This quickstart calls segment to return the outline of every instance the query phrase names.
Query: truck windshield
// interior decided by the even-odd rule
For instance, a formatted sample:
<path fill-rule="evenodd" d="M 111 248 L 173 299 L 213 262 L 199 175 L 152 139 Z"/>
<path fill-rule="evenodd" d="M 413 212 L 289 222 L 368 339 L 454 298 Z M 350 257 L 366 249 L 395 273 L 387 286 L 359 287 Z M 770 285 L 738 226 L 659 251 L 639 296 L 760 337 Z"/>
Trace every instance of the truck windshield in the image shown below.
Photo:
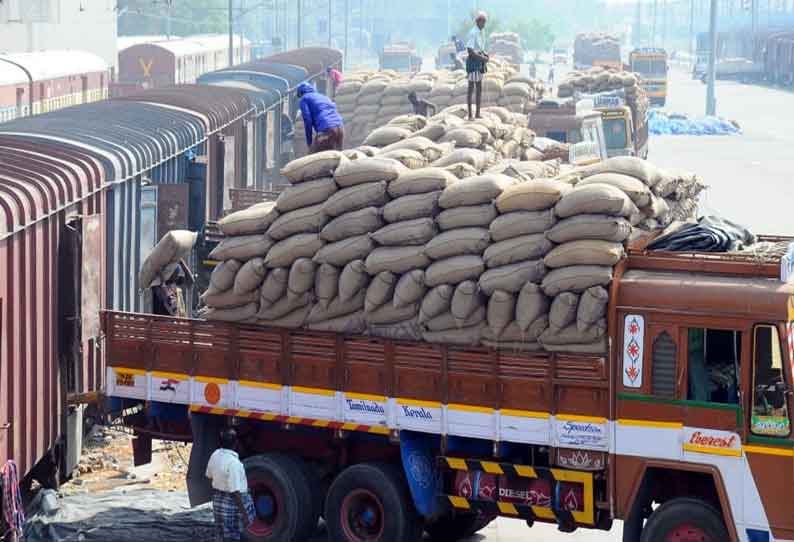
<path fill-rule="evenodd" d="M 754 351 L 755 363 L 753 385 L 753 407 L 751 421 L 751 432 L 757 435 L 776 437 L 787 437 L 791 433 L 787 406 L 786 393 L 787 389 L 783 368 L 783 359 L 777 327 L 770 325 L 757 325 L 754 331 Z"/>
<path fill-rule="evenodd" d="M 625 119 L 621 118 L 616 119 L 609 119 L 604 121 L 604 130 L 607 149 L 623 149 L 628 147 L 626 124 Z"/>
<path fill-rule="evenodd" d="M 399 71 L 406 71 L 410 70 L 410 61 L 411 59 L 409 55 L 383 55 L 382 64 L 383 69 L 391 69 Z"/>
<path fill-rule="evenodd" d="M 632 62 L 632 71 L 636 72 L 645 77 L 649 77 L 658 78 L 666 76 L 666 63 L 663 59 L 641 58 L 635 58 Z"/>

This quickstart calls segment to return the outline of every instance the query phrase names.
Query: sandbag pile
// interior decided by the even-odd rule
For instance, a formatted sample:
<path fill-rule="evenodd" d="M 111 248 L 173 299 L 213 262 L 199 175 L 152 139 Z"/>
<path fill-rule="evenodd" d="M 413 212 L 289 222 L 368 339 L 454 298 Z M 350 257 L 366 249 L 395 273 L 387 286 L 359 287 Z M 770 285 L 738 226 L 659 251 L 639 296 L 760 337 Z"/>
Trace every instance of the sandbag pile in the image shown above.
<path fill-rule="evenodd" d="M 521 45 L 521 41 L 519 35 L 513 32 L 504 32 L 500 33 L 492 33 L 489 37 L 489 54 L 493 57 L 502 57 L 514 64 L 521 64 L 524 60 L 524 51 Z"/>
<path fill-rule="evenodd" d="M 558 85 L 558 97 L 562 98 L 577 97 L 584 95 L 617 92 L 624 98 L 626 102 L 633 110 L 635 119 L 635 126 L 646 122 L 650 105 L 647 93 L 640 83 L 640 77 L 636 74 L 609 68 L 595 67 L 584 71 L 574 71 L 568 74 L 564 80 Z"/>
<path fill-rule="evenodd" d="M 621 62 L 620 42 L 620 38 L 614 35 L 602 33 L 583 33 L 576 36 L 574 44 L 574 62 L 575 66 L 592 66 L 599 61 L 608 61 Z"/>
<path fill-rule="evenodd" d="M 262 204 L 226 217 L 219 225 L 228 236 L 210 256 L 223 261 L 213 273 L 210 289 L 202 297 L 209 308 L 204 317 L 285 327 L 460 345 L 480 345 L 502 349 L 605 353 L 608 293 L 614 266 L 624 257 L 625 245 L 636 228 L 670 221 L 670 201 L 694 201 L 703 185 L 693 176 L 666 173 L 635 157 L 619 157 L 585 168 L 561 168 L 560 163 L 501 160 L 461 178 L 439 165 L 411 168 L 389 154 L 418 135 L 352 159 L 332 150 L 293 161 L 281 172 L 292 184 L 274 203 Z"/>

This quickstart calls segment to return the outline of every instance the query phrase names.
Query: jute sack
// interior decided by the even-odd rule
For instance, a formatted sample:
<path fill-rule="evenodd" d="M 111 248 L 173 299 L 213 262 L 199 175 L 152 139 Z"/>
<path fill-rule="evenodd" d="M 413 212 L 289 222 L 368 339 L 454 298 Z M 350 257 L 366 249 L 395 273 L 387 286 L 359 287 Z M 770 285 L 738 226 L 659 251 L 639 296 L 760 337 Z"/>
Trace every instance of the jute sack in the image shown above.
<path fill-rule="evenodd" d="M 485 306 L 485 301 L 480 292 L 477 282 L 473 280 L 467 280 L 457 285 L 454 291 L 450 305 L 450 311 L 457 327 L 464 327 L 464 323 L 477 309 Z"/>
<path fill-rule="evenodd" d="M 210 320 L 232 322 L 241 322 L 255 317 L 259 309 L 258 303 L 249 303 L 239 307 L 225 309 L 211 308 L 203 314 L 203 319 Z"/>
<path fill-rule="evenodd" d="M 596 341 L 605 335 L 606 331 L 606 322 L 602 319 L 587 330 L 583 331 L 579 331 L 576 324 L 572 324 L 562 329 L 555 329 L 550 327 L 539 337 L 539 341 L 544 345 L 588 344 Z"/>
<path fill-rule="evenodd" d="M 377 231 L 384 224 L 381 211 L 378 207 L 366 207 L 366 208 L 346 213 L 335 218 L 326 224 L 320 232 L 320 238 L 327 242 L 335 242 L 344 239 Z"/>
<path fill-rule="evenodd" d="M 381 149 L 371 146 L 362 145 L 355 149 L 361 152 L 367 156 L 372 157 L 379 153 Z"/>
<path fill-rule="evenodd" d="M 470 327 L 481 323 L 486 320 L 486 308 L 480 305 L 463 321 L 459 325 L 456 320 L 451 311 L 446 312 L 436 317 L 431 319 L 425 324 L 425 328 L 429 331 L 440 331 L 451 330 L 462 327 Z"/>
<path fill-rule="evenodd" d="M 426 217 L 432 217 L 438 212 L 438 202 L 441 192 L 437 191 L 424 194 L 408 195 L 400 197 L 386 204 L 383 209 L 383 217 L 387 223 L 394 223 Z"/>
<path fill-rule="evenodd" d="M 569 185 L 549 179 L 539 179 L 531 181 L 516 183 L 509 186 L 498 196 L 495 203 L 500 213 L 507 213 L 515 211 L 541 211 L 552 208 L 567 193 L 572 189 Z"/>
<path fill-rule="evenodd" d="M 577 183 L 577 186 L 585 186 L 591 184 L 604 184 L 612 186 L 621 190 L 627 195 L 637 207 L 644 207 L 650 204 L 651 194 L 651 190 L 641 181 L 633 177 L 621 174 L 613 173 L 598 174 L 585 178 Z"/>
<path fill-rule="evenodd" d="M 279 241 L 283 240 L 293 235 L 304 233 L 319 233 L 327 221 L 328 217 L 323 210 L 323 204 L 320 204 L 298 209 L 279 216 L 268 229 L 267 234 L 270 238 Z"/>
<path fill-rule="evenodd" d="M 498 335 L 494 333 L 492 329 L 488 326 L 484 331 L 482 337 L 482 341 L 484 345 L 499 348 L 510 348 L 508 345 L 525 343 L 536 344 L 537 337 L 530 338 L 529 333 L 521 330 L 515 322 L 510 322 Z M 538 343 L 537 347 L 533 347 L 534 350 L 542 350 L 542 348 Z"/>
<path fill-rule="evenodd" d="M 394 291 L 393 304 L 395 308 L 399 308 L 421 302 L 427 290 L 424 279 L 424 270 L 414 270 L 407 273 L 403 274 L 397 282 Z"/>
<path fill-rule="evenodd" d="M 162 269 L 171 263 L 176 262 L 185 257 L 192 249 L 197 238 L 197 233 L 184 230 L 171 230 L 163 236 L 143 263 L 139 276 L 139 283 L 142 288 L 148 288 L 155 279 Z"/>
<path fill-rule="evenodd" d="M 470 327 L 463 328 L 452 330 L 436 331 L 425 331 L 422 335 L 424 341 L 431 343 L 456 345 L 461 346 L 471 346 L 479 344 L 485 324 L 481 323 Z"/>
<path fill-rule="evenodd" d="M 298 258 L 292 265 L 289 272 L 287 287 L 287 297 L 296 298 L 311 290 L 314 286 L 316 273 L 316 265 L 310 258 Z"/>
<path fill-rule="evenodd" d="M 565 267 L 551 270 L 542 280 L 541 286 L 547 296 L 555 296 L 563 291 L 580 292 L 594 286 L 606 286 L 612 281 L 612 267 L 602 266 L 582 265 L 584 266 L 577 266 Z"/>
<path fill-rule="evenodd" d="M 257 324 L 261 326 L 267 326 L 291 329 L 297 329 L 303 327 L 311 309 L 311 304 L 306 304 L 281 317 L 273 319 L 258 319 Z"/>
<path fill-rule="evenodd" d="M 366 266 L 367 272 L 371 275 L 375 275 L 383 271 L 389 271 L 396 274 L 401 274 L 416 269 L 424 269 L 430 262 L 429 258 L 424 254 L 424 246 L 405 246 L 403 247 L 379 247 L 373 250 L 366 258 Z"/>
<path fill-rule="evenodd" d="M 268 307 L 261 307 L 257 316 L 258 320 L 273 320 L 281 318 L 287 315 L 297 309 L 311 304 L 312 298 L 312 294 L 308 292 L 296 298 L 283 297 Z"/>
<path fill-rule="evenodd" d="M 652 194 L 649 204 L 641 209 L 641 212 L 646 216 L 650 218 L 659 218 L 665 216 L 670 212 L 670 208 L 667 202 L 662 198 Z"/>
<path fill-rule="evenodd" d="M 405 321 L 416 317 L 419 311 L 419 304 L 417 303 L 397 308 L 388 303 L 366 314 L 366 319 L 369 324 L 377 325 L 390 324 Z"/>
<path fill-rule="evenodd" d="M 485 203 L 487 204 L 457 207 L 441 211 L 436 218 L 438 225 L 441 230 L 452 230 L 457 228 L 474 227 L 488 227 L 497 215 L 496 207 L 491 203 Z"/>
<path fill-rule="evenodd" d="M 481 255 L 488 246 L 490 242 L 490 234 L 488 230 L 484 228 L 460 228 L 443 232 L 431 239 L 425 246 L 425 255 L 434 260 L 440 260 L 456 256 L 471 255 Z"/>
<path fill-rule="evenodd" d="M 209 307 L 216 308 L 227 308 L 240 307 L 248 304 L 257 302 L 259 298 L 259 291 L 256 290 L 242 294 L 236 294 L 230 289 L 226 291 L 214 294 L 205 292 L 201 297 L 202 302 Z"/>
<path fill-rule="evenodd" d="M 395 287 L 399 276 L 387 271 L 379 273 L 373 277 L 367 289 L 364 308 L 367 313 L 371 312 L 381 306 L 393 300 Z"/>
<path fill-rule="evenodd" d="M 511 264 L 526 260 L 535 260 L 543 257 L 553 248 L 553 244 L 541 233 L 526 235 L 516 237 L 492 244 L 485 249 L 483 256 L 486 266 L 490 268 Z"/>
<path fill-rule="evenodd" d="M 516 294 L 500 290 L 496 290 L 489 298 L 487 312 L 487 320 L 489 328 L 495 337 L 499 337 L 504 330 L 514 319 L 516 303 Z"/>
<path fill-rule="evenodd" d="M 338 294 L 338 286 L 340 271 L 336 266 L 324 263 L 317 268 L 316 275 L 315 293 L 320 307 L 327 308 L 329 304 Z"/>
<path fill-rule="evenodd" d="M 289 186 L 281 193 L 276 201 L 276 209 L 281 213 L 285 213 L 324 202 L 331 195 L 337 191 L 337 186 L 332 176 L 311 181 L 307 181 L 296 185 Z"/>
<path fill-rule="evenodd" d="M 663 175 L 658 169 L 650 163 L 637 157 L 614 157 L 586 168 L 585 175 L 590 176 L 603 173 L 616 173 L 626 175 L 638 179 L 648 186 L 653 188 Z"/>
<path fill-rule="evenodd" d="M 281 170 L 281 174 L 289 180 L 293 184 L 318 178 L 331 176 L 340 164 L 347 160 L 341 152 L 332 150 L 315 153 L 294 160 L 289 163 Z"/>
<path fill-rule="evenodd" d="M 354 96 L 358 94 L 361 90 L 363 86 L 362 82 L 353 80 L 355 81 L 346 81 L 338 86 L 335 93 L 335 97 L 337 101 L 343 97 Z"/>
<path fill-rule="evenodd" d="M 458 163 L 465 163 L 470 165 L 479 171 L 484 168 L 488 158 L 484 152 L 476 149 L 456 149 L 432 163 L 431 166 L 444 168 Z"/>
<path fill-rule="evenodd" d="M 512 293 L 518 293 L 527 282 L 539 283 L 546 272 L 546 268 L 542 260 L 531 260 L 508 265 L 492 268 L 482 274 L 479 279 L 479 284 L 480 288 L 486 295 L 490 296 L 495 290 L 500 289 Z"/>
<path fill-rule="evenodd" d="M 359 259 L 348 263 L 341 271 L 339 282 L 339 299 L 343 302 L 350 300 L 361 291 L 366 291 L 370 278 L 366 270 L 365 265 L 363 260 Z"/>
<path fill-rule="evenodd" d="M 270 268 L 291 266 L 294 261 L 299 258 L 313 258 L 317 251 L 325 244 L 316 233 L 309 233 L 307 234 L 297 234 L 276 243 L 270 250 L 265 258 L 266 265 Z"/>
<path fill-rule="evenodd" d="M 262 284 L 267 273 L 267 270 L 264 263 L 264 258 L 258 257 L 250 260 L 241 266 L 234 279 L 233 290 L 235 294 L 244 294 L 258 289 Z"/>
<path fill-rule="evenodd" d="M 223 292 L 232 289 L 237 274 L 242 267 L 242 263 L 236 260 L 226 260 L 217 265 L 212 272 L 209 280 L 210 286 L 209 290 L 213 293 Z"/>
<path fill-rule="evenodd" d="M 639 212 L 637 208 L 626 194 L 621 190 L 613 186 L 604 184 L 593 184 L 583 185 L 579 184 L 569 192 L 562 197 L 555 207 L 555 212 L 558 217 L 563 218 L 584 214 L 600 214 L 626 217 Z"/>
<path fill-rule="evenodd" d="M 585 331 L 590 327 L 606 316 L 606 312 L 609 298 L 609 294 L 607 290 L 600 286 L 595 286 L 584 291 L 581 297 L 578 308 L 576 318 L 577 328 L 581 331 Z"/>
<path fill-rule="evenodd" d="M 371 235 L 372 239 L 376 241 L 379 245 L 390 246 L 419 245 L 424 244 L 433 239 L 437 232 L 435 221 L 431 218 L 420 218 L 416 219 L 392 223 L 381 228 Z"/>
<path fill-rule="evenodd" d="M 434 287 L 443 284 L 457 284 L 466 280 L 477 279 L 482 273 L 484 269 L 484 264 L 480 256 L 468 255 L 464 256 L 458 256 L 436 261 L 427 268 L 425 275 L 425 282 L 427 286 Z"/>
<path fill-rule="evenodd" d="M 586 354 L 607 354 L 607 339 L 603 337 L 589 344 L 567 344 L 563 345 L 545 344 L 543 346 L 544 350 L 551 352 L 560 352 Z"/>
<path fill-rule="evenodd" d="M 422 137 L 426 138 L 431 141 L 437 141 L 443 136 L 446 131 L 446 127 L 441 124 L 430 122 L 423 128 L 419 130 L 414 133 L 413 137 Z"/>
<path fill-rule="evenodd" d="M 306 325 L 307 329 L 314 331 L 330 332 L 348 335 L 359 335 L 365 333 L 367 326 L 363 311 L 358 311 L 351 314 L 344 315 L 336 318 L 315 323 L 308 323 L 308 318 Z M 310 312 L 309 318 L 312 316 Z"/>
<path fill-rule="evenodd" d="M 226 260 L 235 259 L 241 261 L 247 261 L 256 257 L 265 255 L 274 243 L 265 233 L 224 238 L 210 253 L 208 258 L 214 260 Z"/>
<path fill-rule="evenodd" d="M 414 170 L 426 167 L 428 161 L 421 152 L 409 149 L 398 149 L 383 153 L 378 157 L 394 160 L 410 170 Z"/>
<path fill-rule="evenodd" d="M 533 322 L 548 312 L 550 304 L 549 299 L 543 292 L 539 285 L 532 283 L 526 283 L 521 289 L 517 299 L 516 308 L 516 322 L 521 330 L 526 331 Z"/>
<path fill-rule="evenodd" d="M 557 222 L 552 209 L 543 211 L 520 211 L 504 214 L 497 217 L 490 223 L 490 231 L 493 242 L 498 242 L 526 235 L 546 232 Z"/>
<path fill-rule="evenodd" d="M 314 305 L 307 318 L 307 323 L 312 324 L 319 323 L 326 320 L 330 320 L 362 310 L 364 306 L 366 290 L 359 290 L 351 299 L 344 300 L 337 296 L 325 307 L 318 305 Z"/>
<path fill-rule="evenodd" d="M 579 240 L 561 244 L 552 249 L 544 258 L 544 262 L 548 268 L 557 268 L 580 265 L 614 266 L 624 255 L 624 249 L 621 243 L 597 240 Z"/>
<path fill-rule="evenodd" d="M 632 230 L 631 224 L 623 218 L 603 215 L 586 214 L 575 216 L 562 220 L 549 229 L 546 233 L 547 238 L 556 243 L 564 243 L 572 241 L 590 239 L 617 242 L 622 242 L 628 238 Z"/>
<path fill-rule="evenodd" d="M 363 183 L 379 181 L 391 181 L 397 178 L 401 173 L 405 171 L 405 167 L 398 161 L 387 157 L 378 156 L 373 158 L 365 158 L 344 162 L 335 170 L 334 177 L 337 185 L 341 188 L 345 188 Z"/>
<path fill-rule="evenodd" d="M 579 302 L 579 296 L 571 292 L 564 292 L 556 295 L 551 304 L 549 312 L 549 327 L 556 331 L 566 327 L 575 321 Z"/>
<path fill-rule="evenodd" d="M 276 209 L 276 202 L 268 201 L 254 205 L 246 209 L 229 214 L 218 221 L 218 227 L 224 235 L 231 236 L 264 233 L 276 219 L 279 213 Z"/>
<path fill-rule="evenodd" d="M 411 131 L 404 128 L 389 126 L 379 128 L 370 133 L 364 141 L 364 145 L 370 145 L 378 147 L 386 146 L 394 143 L 400 140 L 405 139 L 411 136 Z"/>
<path fill-rule="evenodd" d="M 286 296 L 289 276 L 289 270 L 285 268 L 277 268 L 270 271 L 267 275 L 260 290 L 260 297 L 259 301 L 262 308 L 267 308 Z"/>
<path fill-rule="evenodd" d="M 424 323 L 450 310 L 452 300 L 455 290 L 453 286 L 445 284 L 432 288 L 425 296 L 420 306 L 419 323 Z"/>
<path fill-rule="evenodd" d="M 460 162 L 441 168 L 451 173 L 458 179 L 464 179 L 477 176 L 478 170 L 473 166 L 467 163 Z"/>
<path fill-rule="evenodd" d="M 425 137 L 418 137 L 414 135 L 410 137 L 387 146 L 380 150 L 379 155 L 388 153 L 392 151 L 405 149 L 423 152 L 427 147 L 434 148 L 436 147 L 434 142 Z"/>
<path fill-rule="evenodd" d="M 481 134 L 477 131 L 468 127 L 460 127 L 449 130 L 440 138 L 439 142 L 454 142 L 457 147 L 466 148 L 477 148 L 483 144 L 483 139 Z"/>
<path fill-rule="evenodd" d="M 422 337 L 422 329 L 417 322 L 416 316 L 409 319 L 398 322 L 383 324 L 378 324 L 368 323 L 367 334 L 371 337 L 378 337 L 391 340 L 410 341 L 421 341 Z"/>
<path fill-rule="evenodd" d="M 368 235 L 360 235 L 328 244 L 318 250 L 313 259 L 317 263 L 326 263 L 341 268 L 354 260 L 364 258 L 375 249 L 375 244 Z"/>
<path fill-rule="evenodd" d="M 371 206 L 380 206 L 386 203 L 388 199 L 387 192 L 387 183 L 383 181 L 378 182 L 366 183 L 342 189 L 338 191 L 327 199 L 323 205 L 323 210 L 329 217 L 336 217 L 348 212 L 359 210 Z"/>
<path fill-rule="evenodd" d="M 442 193 L 439 199 L 439 206 L 445 209 L 456 207 L 475 205 L 490 203 L 495 199 L 509 186 L 516 181 L 508 176 L 497 174 L 489 174 L 465 179 L 448 186 Z"/>

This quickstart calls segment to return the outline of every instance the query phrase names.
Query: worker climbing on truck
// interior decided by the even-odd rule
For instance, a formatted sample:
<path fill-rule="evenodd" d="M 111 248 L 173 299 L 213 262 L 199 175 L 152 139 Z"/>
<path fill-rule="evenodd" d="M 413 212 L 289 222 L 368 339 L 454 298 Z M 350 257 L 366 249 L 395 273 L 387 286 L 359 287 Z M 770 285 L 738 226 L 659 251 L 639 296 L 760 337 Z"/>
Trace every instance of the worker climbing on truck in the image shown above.
<path fill-rule="evenodd" d="M 320 93 L 309 83 L 304 82 L 298 86 L 297 93 L 300 100 L 300 107 L 305 129 L 306 143 L 312 153 L 328 150 L 341 150 L 343 145 L 344 131 L 343 121 L 333 101 Z"/>
<path fill-rule="evenodd" d="M 473 97 L 476 90 L 476 118 L 481 118 L 480 114 L 482 93 L 482 83 L 484 75 L 487 70 L 487 64 L 490 57 L 486 52 L 484 28 L 487 21 L 487 15 L 483 12 L 479 12 L 475 18 L 475 25 L 469 32 L 466 46 L 468 55 L 466 62 L 466 68 L 468 84 L 467 100 L 469 121 L 474 119 L 472 113 Z"/>

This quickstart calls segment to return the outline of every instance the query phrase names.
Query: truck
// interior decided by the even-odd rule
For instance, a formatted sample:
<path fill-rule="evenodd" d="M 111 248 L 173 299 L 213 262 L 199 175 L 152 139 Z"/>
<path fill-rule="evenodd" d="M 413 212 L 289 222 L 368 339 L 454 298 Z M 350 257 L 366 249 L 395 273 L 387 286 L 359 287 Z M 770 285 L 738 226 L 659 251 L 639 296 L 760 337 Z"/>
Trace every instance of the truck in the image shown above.
<path fill-rule="evenodd" d="M 193 505 L 210 498 L 204 471 L 222 427 L 235 426 L 241 439 L 241 452 L 257 513 L 248 538 L 258 541 L 305 539 L 323 514 L 330 540 L 413 541 L 425 530 L 433 540 L 458 540 L 475 532 L 496 517 L 519 518 L 528 524 L 551 523 L 567 534 L 579 528 L 609 530 L 615 520 L 624 520 L 624 540 L 650 542 L 681 540 L 748 542 L 794 538 L 794 501 L 785 497 L 794 487 L 792 420 L 794 372 L 794 284 L 784 281 L 781 260 L 752 254 L 648 251 L 646 237 L 631 242 L 609 288 L 607 354 L 548 353 L 451 346 L 388 339 L 107 311 L 100 316 L 107 350 L 107 391 L 135 433 L 136 462 L 150 458 L 152 436 L 193 441 L 187 480 Z M 760 238 L 785 244 L 792 239 Z"/>
<path fill-rule="evenodd" d="M 624 91 L 601 93 L 592 96 L 595 108 L 602 113 L 603 126 L 608 157 L 619 156 L 636 156 L 647 159 L 649 149 L 648 112 L 648 101 L 644 89 L 641 85 L 630 98 Z"/>
<path fill-rule="evenodd" d="M 578 34 L 575 39 L 573 56 L 574 66 L 577 69 L 585 69 L 591 67 L 602 67 L 620 70 L 623 66 L 621 54 L 621 46 L 619 37 L 610 34 L 598 33 L 588 33 L 584 34 Z"/>
<path fill-rule="evenodd" d="M 409 44 L 397 44 L 384 47 L 380 54 L 379 63 L 379 70 L 391 69 L 400 72 L 414 73 L 420 71 L 422 67 L 422 61 L 421 57 L 417 55 L 416 48 Z"/>
<path fill-rule="evenodd" d="M 543 137 L 571 145 L 583 142 L 595 143 L 600 152 L 602 160 L 606 158 L 606 145 L 601 114 L 593 108 L 592 102 L 583 101 L 579 103 L 571 99 L 545 98 L 529 113 L 529 128 L 539 137 Z"/>
<path fill-rule="evenodd" d="M 669 69 L 668 58 L 667 52 L 661 48 L 639 48 L 633 50 L 629 56 L 629 67 L 631 71 L 640 75 L 642 79 L 641 83 L 646 92 L 651 104 L 655 105 L 664 106 L 666 102 L 668 86 L 667 81 Z"/>

